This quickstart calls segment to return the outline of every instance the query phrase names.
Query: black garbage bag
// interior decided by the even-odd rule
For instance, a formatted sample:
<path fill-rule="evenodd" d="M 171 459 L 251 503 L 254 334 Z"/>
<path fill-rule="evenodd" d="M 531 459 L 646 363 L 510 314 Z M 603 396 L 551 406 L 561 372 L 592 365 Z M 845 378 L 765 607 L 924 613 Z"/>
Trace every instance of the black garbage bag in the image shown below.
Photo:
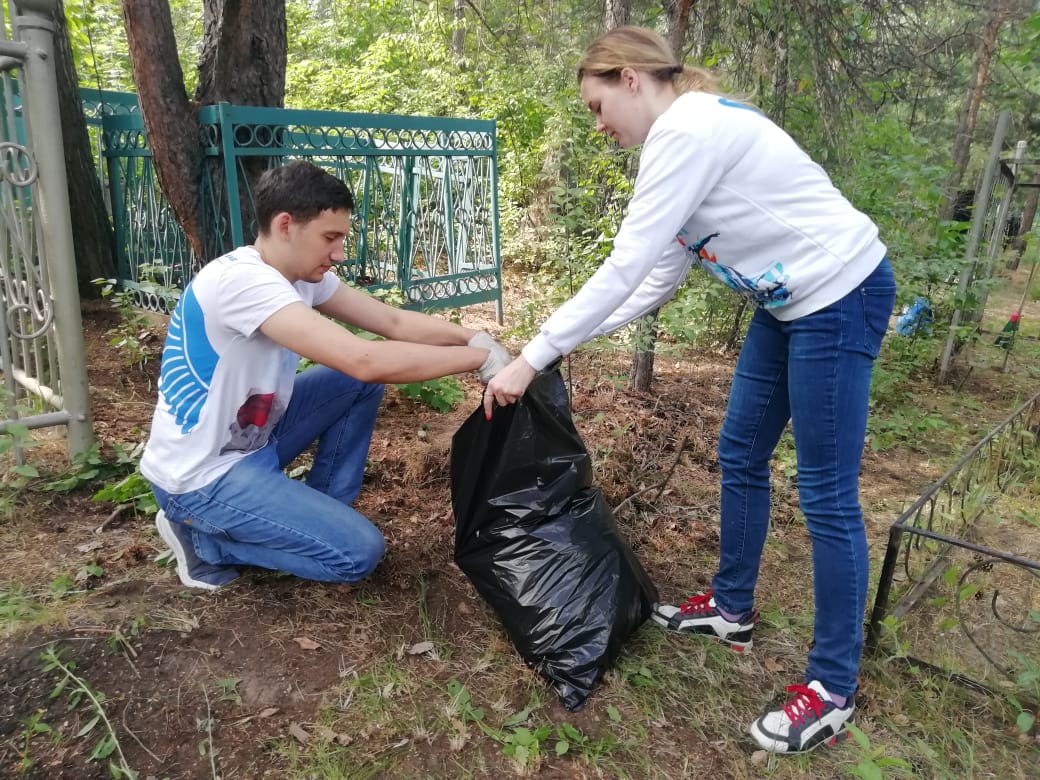
<path fill-rule="evenodd" d="M 565 708 L 579 710 L 604 672 L 615 663 L 625 639 L 648 618 L 658 593 L 628 545 L 619 537 L 609 505 L 592 483 L 591 460 L 572 422 L 565 386 L 558 371 L 540 372 L 519 403 L 496 409 L 490 422 L 479 407 L 453 436 L 451 451 L 451 492 L 456 525 L 455 562 L 495 610 L 524 661 L 551 682 Z"/>

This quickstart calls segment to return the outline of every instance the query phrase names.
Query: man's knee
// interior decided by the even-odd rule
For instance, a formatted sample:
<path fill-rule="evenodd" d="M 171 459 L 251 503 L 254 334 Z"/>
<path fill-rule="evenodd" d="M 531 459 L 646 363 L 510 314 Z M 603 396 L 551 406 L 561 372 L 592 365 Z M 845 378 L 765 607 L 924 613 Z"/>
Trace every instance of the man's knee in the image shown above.
<path fill-rule="evenodd" d="M 365 542 L 360 548 L 358 563 L 358 567 L 364 571 L 360 576 L 365 577 L 372 573 L 385 554 L 386 544 L 384 537 L 374 526 L 366 537 Z"/>
<path fill-rule="evenodd" d="M 373 526 L 366 528 L 359 528 L 352 542 L 350 552 L 344 555 L 341 563 L 335 569 L 335 579 L 344 582 L 356 582 L 369 576 L 374 570 L 384 555 L 386 545 L 384 537 L 378 529 Z"/>

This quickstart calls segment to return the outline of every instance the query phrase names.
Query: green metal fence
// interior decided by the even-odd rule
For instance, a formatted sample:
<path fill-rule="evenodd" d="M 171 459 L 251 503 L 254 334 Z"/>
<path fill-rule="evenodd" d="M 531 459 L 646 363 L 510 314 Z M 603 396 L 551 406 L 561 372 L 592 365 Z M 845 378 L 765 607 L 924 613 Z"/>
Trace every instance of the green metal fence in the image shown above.
<path fill-rule="evenodd" d="M 354 193 L 357 204 L 352 234 L 347 240 L 347 261 L 338 269 L 343 278 L 370 289 L 400 289 L 408 308 L 437 309 L 495 301 L 501 321 L 501 272 L 497 210 L 497 145 L 494 121 L 214 105 L 200 109 L 201 141 L 205 162 L 202 186 L 207 258 L 195 258 L 157 185 L 143 123 L 132 95 L 84 89 L 82 93 L 88 121 L 98 134 L 99 172 L 106 184 L 116 236 L 120 281 L 144 308 L 166 311 L 201 263 L 256 237 L 252 184 L 260 171 L 292 159 L 308 159 L 345 181 Z"/>

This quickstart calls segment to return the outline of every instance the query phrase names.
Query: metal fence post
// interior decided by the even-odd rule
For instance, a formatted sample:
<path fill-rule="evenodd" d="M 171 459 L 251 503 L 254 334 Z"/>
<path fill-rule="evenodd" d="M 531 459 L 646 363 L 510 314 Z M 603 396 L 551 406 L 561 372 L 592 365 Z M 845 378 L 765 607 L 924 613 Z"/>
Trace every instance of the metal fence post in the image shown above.
<path fill-rule="evenodd" d="M 950 370 L 957 338 L 957 330 L 964 315 L 969 313 L 962 310 L 969 287 L 974 280 L 975 270 L 978 263 L 977 254 L 997 172 L 1000 166 L 1000 155 L 1011 124 L 1011 111 L 1004 110 L 999 113 L 987 163 L 981 184 L 976 193 L 973 221 L 968 243 L 965 266 L 961 272 L 959 283 L 959 303 L 953 314 L 949 332 L 940 361 L 939 382 L 944 383 Z"/>
<path fill-rule="evenodd" d="M 17 0 L 19 12 L 12 20 L 15 37 L 27 44 L 28 50 L 23 64 L 26 111 L 37 159 L 39 188 L 35 215 L 49 275 L 55 315 L 55 332 L 61 376 L 61 393 L 64 407 L 70 416 L 67 428 L 70 457 L 88 451 L 94 442 L 82 325 L 61 127 L 54 50 L 54 16 L 58 7 L 58 0 Z"/>

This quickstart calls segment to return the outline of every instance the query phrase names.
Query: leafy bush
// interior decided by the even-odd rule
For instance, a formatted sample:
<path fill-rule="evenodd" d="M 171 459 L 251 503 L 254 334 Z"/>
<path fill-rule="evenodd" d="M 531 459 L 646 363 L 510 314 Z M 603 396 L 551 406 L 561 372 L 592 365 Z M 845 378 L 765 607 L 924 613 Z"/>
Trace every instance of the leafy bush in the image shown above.
<path fill-rule="evenodd" d="M 399 384 L 394 386 L 406 397 L 420 402 L 442 413 L 450 411 L 467 396 L 459 380 L 454 377 L 450 376 L 416 383 Z"/>

